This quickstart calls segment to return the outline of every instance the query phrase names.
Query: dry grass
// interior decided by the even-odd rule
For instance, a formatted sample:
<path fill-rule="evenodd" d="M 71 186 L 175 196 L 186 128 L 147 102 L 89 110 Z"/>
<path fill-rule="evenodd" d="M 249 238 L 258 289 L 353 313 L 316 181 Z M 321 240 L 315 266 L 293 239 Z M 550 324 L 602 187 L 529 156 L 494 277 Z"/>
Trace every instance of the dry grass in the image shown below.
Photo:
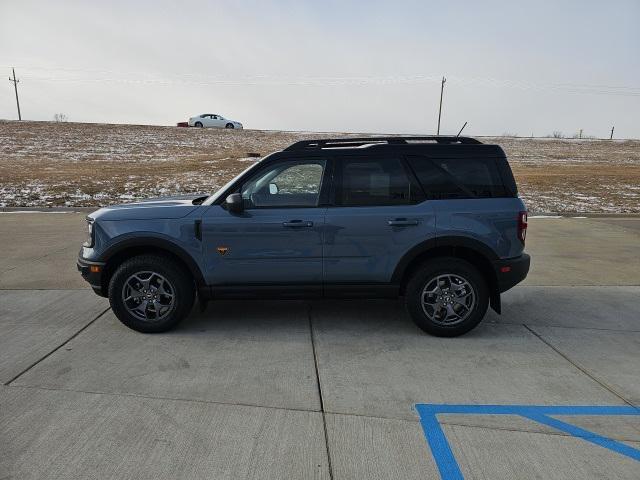
<path fill-rule="evenodd" d="M 257 159 L 247 157 L 249 153 L 267 154 L 303 138 L 327 136 L 322 134 L 256 131 L 205 130 L 169 127 L 38 122 L 0 122 L 0 206 L 96 206 L 138 198 L 214 191 Z M 503 138 L 482 139 L 500 144 L 506 151 L 519 184 L 521 192 L 530 210 L 540 212 L 640 212 L 640 141 L 599 141 L 591 140 Z"/>
<path fill-rule="evenodd" d="M 507 154 L 522 195 L 531 211 L 542 212 L 574 212 L 578 213 L 599 212 L 632 213 L 640 213 L 640 141 L 635 140 L 619 141 L 594 140 L 556 139 L 495 138 L 482 140 L 492 141 L 501 145 Z"/>

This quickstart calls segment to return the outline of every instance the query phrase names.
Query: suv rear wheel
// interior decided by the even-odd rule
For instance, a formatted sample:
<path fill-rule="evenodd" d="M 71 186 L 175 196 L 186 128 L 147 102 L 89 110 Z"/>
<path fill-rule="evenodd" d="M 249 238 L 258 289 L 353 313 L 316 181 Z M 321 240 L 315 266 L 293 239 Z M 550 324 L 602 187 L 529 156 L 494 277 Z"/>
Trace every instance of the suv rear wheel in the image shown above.
<path fill-rule="evenodd" d="M 489 301 L 489 292 L 485 279 L 475 267 L 466 261 L 451 257 L 442 257 L 426 263 L 413 274 L 406 287 L 405 296 L 406 307 L 413 320 L 421 329 L 430 334 L 445 337 L 452 337 L 464 334 L 478 325 L 485 315 Z"/>
<path fill-rule="evenodd" d="M 195 290 L 189 274 L 186 269 L 171 259 L 155 255 L 142 255 L 127 260 L 118 267 L 109 282 L 109 298 L 112 309 L 121 322 L 132 329 L 145 333 L 164 332 L 174 327 L 189 314 L 195 300 Z"/>

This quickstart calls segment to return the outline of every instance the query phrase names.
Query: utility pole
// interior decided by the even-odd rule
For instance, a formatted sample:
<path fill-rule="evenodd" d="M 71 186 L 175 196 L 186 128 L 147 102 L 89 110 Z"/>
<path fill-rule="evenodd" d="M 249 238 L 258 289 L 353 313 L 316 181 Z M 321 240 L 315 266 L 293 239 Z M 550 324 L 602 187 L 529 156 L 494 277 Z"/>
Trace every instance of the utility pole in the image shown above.
<path fill-rule="evenodd" d="M 17 88 L 17 84 L 20 81 L 16 79 L 15 73 L 15 69 L 13 68 L 12 67 L 13 76 L 13 80 L 10 76 L 8 80 L 14 84 L 14 87 L 17 106 L 18 116 L 18 120 L 21 121 L 21 115 L 19 101 Z"/>
<path fill-rule="evenodd" d="M 610 137 L 610 140 L 612 140 L 614 132 L 614 128 L 616 127 L 612 126 Z"/>
<path fill-rule="evenodd" d="M 437 129 L 437 135 L 441 134 L 440 133 L 441 114 L 442 106 L 443 95 L 444 85 L 446 82 L 446 78 L 443 76 L 441 84 L 441 91 L 440 98 L 439 111 Z"/>

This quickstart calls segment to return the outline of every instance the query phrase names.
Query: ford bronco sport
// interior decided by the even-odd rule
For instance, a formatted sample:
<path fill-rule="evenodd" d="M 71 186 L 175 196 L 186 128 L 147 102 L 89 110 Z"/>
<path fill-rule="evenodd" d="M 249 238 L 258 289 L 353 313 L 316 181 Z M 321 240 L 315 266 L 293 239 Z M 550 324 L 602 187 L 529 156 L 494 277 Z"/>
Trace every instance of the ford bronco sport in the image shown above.
<path fill-rule="evenodd" d="M 439 136 L 348 138 L 300 141 L 259 161 L 211 196 L 152 200 L 103 208 L 87 216 L 89 236 L 79 255 L 78 268 L 97 294 L 108 297 L 113 311 L 125 325 L 142 332 L 162 332 L 173 327 L 190 313 L 197 295 L 202 303 L 216 298 L 281 297 L 402 297 L 415 324 L 430 334 L 455 337 L 472 329 L 482 320 L 489 305 L 500 314 L 500 294 L 526 278 L 531 258 L 523 252 L 528 217 L 503 150 L 472 138 Z"/>

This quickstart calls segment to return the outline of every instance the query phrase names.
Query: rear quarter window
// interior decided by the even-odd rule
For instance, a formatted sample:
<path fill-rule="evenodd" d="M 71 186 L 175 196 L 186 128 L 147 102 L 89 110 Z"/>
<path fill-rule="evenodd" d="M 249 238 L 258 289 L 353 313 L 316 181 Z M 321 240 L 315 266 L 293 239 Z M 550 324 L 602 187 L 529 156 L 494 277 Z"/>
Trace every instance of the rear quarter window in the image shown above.
<path fill-rule="evenodd" d="M 409 156 L 407 161 L 415 173 L 425 192 L 427 199 L 489 198 L 514 196 L 510 189 L 506 189 L 495 158 L 451 158 L 443 159 L 420 156 Z"/>

